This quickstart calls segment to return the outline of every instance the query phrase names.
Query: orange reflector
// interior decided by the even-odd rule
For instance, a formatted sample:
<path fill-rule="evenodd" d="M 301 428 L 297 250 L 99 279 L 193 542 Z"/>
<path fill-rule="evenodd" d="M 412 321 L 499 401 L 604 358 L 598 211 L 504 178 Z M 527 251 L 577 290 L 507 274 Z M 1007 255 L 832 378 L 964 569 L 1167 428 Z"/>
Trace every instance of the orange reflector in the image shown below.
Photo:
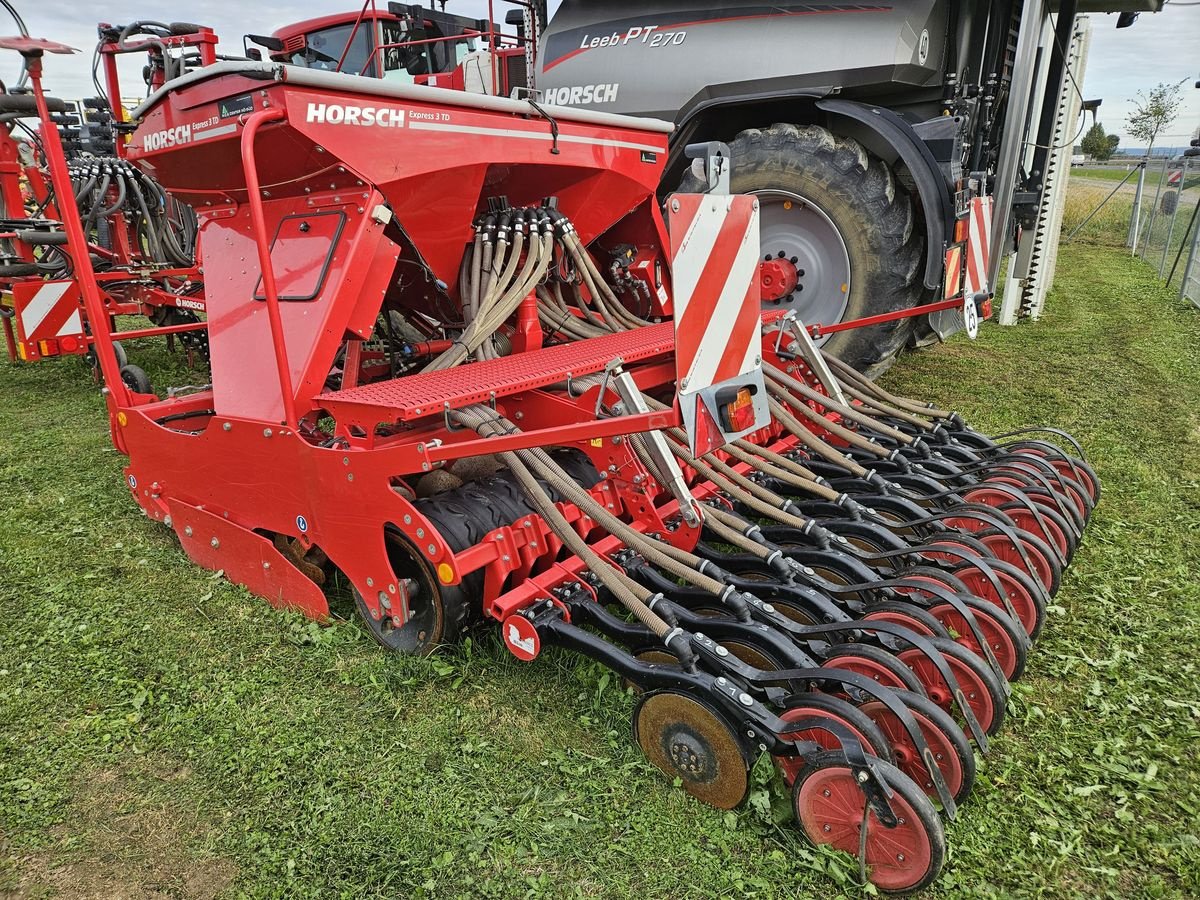
<path fill-rule="evenodd" d="M 962 246 L 954 245 L 946 251 L 945 262 L 944 299 L 951 299 L 959 295 L 962 288 Z"/>
<path fill-rule="evenodd" d="M 967 241 L 969 234 L 969 226 L 970 222 L 969 218 L 961 218 L 956 221 L 955 227 L 954 240 L 955 243 L 961 243 Z"/>
<path fill-rule="evenodd" d="M 439 579 L 443 584 L 449 584 L 453 581 L 454 573 L 453 568 L 448 564 L 443 562 L 437 566 L 437 571 Z"/>
<path fill-rule="evenodd" d="M 122 427 L 126 426 L 128 420 L 127 415 L 124 411 L 120 411 L 117 415 L 118 424 Z"/>
<path fill-rule="evenodd" d="M 49 339 L 39 340 L 38 344 L 41 354 L 44 356 L 56 355 L 58 352 L 58 345 L 57 341 Z"/>
<path fill-rule="evenodd" d="M 740 388 L 733 400 L 721 409 L 721 416 L 725 432 L 734 433 L 753 427 L 755 420 L 755 415 L 753 401 L 753 394 L 749 388 Z"/>

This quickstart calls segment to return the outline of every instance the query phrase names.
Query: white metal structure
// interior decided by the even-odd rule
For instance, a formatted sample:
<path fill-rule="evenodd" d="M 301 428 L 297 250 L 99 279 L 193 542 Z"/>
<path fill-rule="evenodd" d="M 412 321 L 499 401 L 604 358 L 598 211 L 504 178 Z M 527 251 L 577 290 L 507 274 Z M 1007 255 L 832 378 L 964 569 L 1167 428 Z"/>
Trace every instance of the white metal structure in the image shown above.
<path fill-rule="evenodd" d="M 1011 260 L 1004 289 L 999 321 L 1003 325 L 1014 325 L 1022 317 L 1039 318 L 1044 308 L 1046 296 L 1053 283 L 1073 146 L 1080 130 L 1083 99 L 1078 86 L 1082 84 L 1091 37 L 1091 22 L 1088 16 L 1079 16 L 1075 21 L 1070 44 L 1066 49 L 1068 75 L 1064 75 L 1057 94 L 1058 104 L 1050 150 L 1043 179 L 1043 189 L 1035 226 L 1024 231 L 1016 254 Z M 1046 63 L 1052 53 L 1056 53 L 1054 23 L 1050 15 L 1044 15 L 1039 47 L 1038 84 L 1033 96 L 1045 96 Z M 1023 146 L 1022 165 L 1027 167 L 1034 157 L 1033 137 Z M 1040 110 L 1036 108 L 1029 111 L 1031 121 L 1040 115 Z"/>

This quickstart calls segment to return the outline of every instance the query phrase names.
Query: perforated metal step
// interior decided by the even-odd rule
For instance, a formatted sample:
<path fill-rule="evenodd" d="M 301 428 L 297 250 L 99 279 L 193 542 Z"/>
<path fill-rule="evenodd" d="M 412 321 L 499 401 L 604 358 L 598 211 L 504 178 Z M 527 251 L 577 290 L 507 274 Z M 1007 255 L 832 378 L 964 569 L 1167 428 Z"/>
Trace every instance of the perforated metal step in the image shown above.
<path fill-rule="evenodd" d="M 409 421 L 440 413 L 448 406 L 452 409 L 489 401 L 493 395 L 498 397 L 535 389 L 563 381 L 569 375 L 576 377 L 600 371 L 617 356 L 628 363 L 671 352 L 673 345 L 673 325 L 668 322 L 627 332 L 579 341 L 493 360 L 477 362 L 442 371 L 422 373 L 319 395 L 313 403 L 339 420 L 371 425 L 385 421 Z"/>

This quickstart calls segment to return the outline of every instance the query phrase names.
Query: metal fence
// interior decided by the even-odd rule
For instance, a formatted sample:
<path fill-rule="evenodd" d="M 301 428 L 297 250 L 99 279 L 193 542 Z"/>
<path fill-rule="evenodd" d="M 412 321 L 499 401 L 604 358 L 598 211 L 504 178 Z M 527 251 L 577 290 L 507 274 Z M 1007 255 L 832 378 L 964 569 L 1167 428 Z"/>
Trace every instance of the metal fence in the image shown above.
<path fill-rule="evenodd" d="M 1072 173 L 1064 212 L 1063 241 L 1125 247 L 1155 269 L 1162 280 L 1200 309 L 1200 159 L 1169 160 L 1164 158 L 1096 168 L 1081 167 Z"/>

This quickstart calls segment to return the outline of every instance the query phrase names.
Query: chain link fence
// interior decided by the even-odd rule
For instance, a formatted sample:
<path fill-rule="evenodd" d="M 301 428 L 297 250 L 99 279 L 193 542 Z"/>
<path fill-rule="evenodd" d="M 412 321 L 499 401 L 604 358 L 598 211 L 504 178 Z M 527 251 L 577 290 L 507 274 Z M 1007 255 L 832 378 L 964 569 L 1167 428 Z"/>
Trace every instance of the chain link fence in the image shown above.
<path fill-rule="evenodd" d="M 1152 267 L 1169 286 L 1200 309 L 1200 158 L 1177 160 L 1163 158 L 1144 161 L 1132 160 L 1072 169 L 1063 219 L 1063 242 L 1126 248 Z"/>

